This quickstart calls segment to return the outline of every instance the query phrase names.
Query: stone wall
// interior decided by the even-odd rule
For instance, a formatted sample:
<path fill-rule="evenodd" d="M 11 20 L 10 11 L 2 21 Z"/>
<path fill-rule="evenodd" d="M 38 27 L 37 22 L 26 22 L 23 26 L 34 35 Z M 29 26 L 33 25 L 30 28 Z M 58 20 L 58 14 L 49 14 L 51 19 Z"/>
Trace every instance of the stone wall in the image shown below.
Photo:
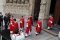
<path fill-rule="evenodd" d="M 4 8 L 5 4 L 5 0 L 0 0 L 0 12 L 4 15 L 5 15 Z"/>
<path fill-rule="evenodd" d="M 33 3 L 32 5 L 33 1 L 31 0 L 29 0 L 29 3 L 27 4 L 22 4 L 10 3 L 6 3 L 6 5 L 4 7 L 4 11 L 5 13 L 9 13 L 9 12 L 16 17 L 18 17 L 18 18 L 22 16 L 31 15 L 32 13 Z"/>
<path fill-rule="evenodd" d="M 10 4 L 6 4 L 5 7 L 4 11 L 5 9 L 5 13 L 9 13 L 9 12 L 14 15 L 16 16 L 14 17 L 24 16 L 25 15 L 29 15 L 29 4 L 25 5 L 21 5 L 13 4 L 14 5 Z"/>

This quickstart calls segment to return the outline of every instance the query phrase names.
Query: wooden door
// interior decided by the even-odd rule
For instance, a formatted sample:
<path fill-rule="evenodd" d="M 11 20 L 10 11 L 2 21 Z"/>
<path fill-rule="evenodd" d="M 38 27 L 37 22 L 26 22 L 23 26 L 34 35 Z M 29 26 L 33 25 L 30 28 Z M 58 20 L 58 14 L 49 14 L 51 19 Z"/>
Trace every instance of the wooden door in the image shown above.
<path fill-rule="evenodd" d="M 55 12 L 55 22 L 58 24 L 60 24 L 60 0 L 57 0 L 56 3 L 55 10 L 54 14 Z"/>

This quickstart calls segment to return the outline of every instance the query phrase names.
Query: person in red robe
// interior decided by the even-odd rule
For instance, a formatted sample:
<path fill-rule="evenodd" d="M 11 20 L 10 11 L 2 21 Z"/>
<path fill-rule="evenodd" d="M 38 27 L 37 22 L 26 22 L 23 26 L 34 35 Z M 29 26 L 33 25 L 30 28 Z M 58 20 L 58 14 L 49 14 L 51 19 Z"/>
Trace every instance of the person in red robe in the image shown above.
<path fill-rule="evenodd" d="M 15 33 L 18 29 L 18 24 L 14 18 L 14 24 L 11 20 L 9 27 L 10 25 L 10 33 Z"/>
<path fill-rule="evenodd" d="M 37 22 L 36 29 L 36 35 L 40 34 L 40 33 L 42 29 L 42 21 L 38 20 Z"/>
<path fill-rule="evenodd" d="M 12 15 L 10 18 L 10 22 L 14 23 L 14 17 Z"/>
<path fill-rule="evenodd" d="M 33 20 L 32 15 L 28 18 L 30 18 L 31 24 L 32 26 L 33 24 Z"/>
<path fill-rule="evenodd" d="M 54 25 L 54 18 L 51 14 L 50 17 L 48 21 L 48 29 L 51 29 Z"/>
<path fill-rule="evenodd" d="M 32 31 L 31 22 L 29 18 L 28 19 L 26 29 L 26 33 L 25 31 L 26 35 L 24 36 L 28 36 L 31 35 L 31 29 Z"/>
<path fill-rule="evenodd" d="M 15 33 L 15 27 L 14 22 L 13 24 L 11 20 L 9 27 L 10 27 L 10 33 Z"/>
<path fill-rule="evenodd" d="M 20 19 L 20 29 L 23 30 L 24 28 L 24 20 L 23 15 Z"/>
<path fill-rule="evenodd" d="M 17 23 L 16 19 L 14 19 L 14 24 L 17 31 L 18 29 L 18 21 Z"/>

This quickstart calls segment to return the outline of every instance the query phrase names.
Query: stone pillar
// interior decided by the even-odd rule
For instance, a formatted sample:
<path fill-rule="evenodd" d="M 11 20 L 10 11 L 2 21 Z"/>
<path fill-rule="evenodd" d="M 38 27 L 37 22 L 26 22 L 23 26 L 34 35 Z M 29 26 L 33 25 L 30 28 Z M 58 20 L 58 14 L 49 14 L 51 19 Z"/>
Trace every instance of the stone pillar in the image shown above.
<path fill-rule="evenodd" d="M 32 5 L 32 0 L 29 0 L 29 12 L 30 14 L 28 15 L 31 15 Z"/>
<path fill-rule="evenodd" d="M 4 7 L 6 2 L 6 0 L 0 0 L 0 13 L 1 11 L 3 15 L 5 15 L 4 11 Z"/>
<path fill-rule="evenodd" d="M 49 13 L 51 0 L 41 0 L 40 7 L 39 18 L 38 19 L 42 21 L 42 25 L 44 29 L 45 28 L 47 27 L 47 21 Z"/>
<path fill-rule="evenodd" d="M 30 9 L 29 7 L 30 11 L 29 10 L 31 16 L 32 14 L 33 16 L 34 8 L 35 0 L 30 0 Z"/>
<path fill-rule="evenodd" d="M 49 15 L 50 8 L 51 0 L 46 0 L 46 13 L 44 15 L 45 19 L 48 19 Z"/>

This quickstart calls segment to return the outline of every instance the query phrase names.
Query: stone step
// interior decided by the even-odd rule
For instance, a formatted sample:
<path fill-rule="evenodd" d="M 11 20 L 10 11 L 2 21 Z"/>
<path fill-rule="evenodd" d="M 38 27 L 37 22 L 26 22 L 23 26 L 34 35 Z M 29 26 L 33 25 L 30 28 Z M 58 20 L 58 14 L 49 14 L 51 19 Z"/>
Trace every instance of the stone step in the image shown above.
<path fill-rule="evenodd" d="M 42 30 L 54 36 L 58 36 L 58 34 L 56 34 L 56 33 L 46 29 L 44 29 Z"/>

